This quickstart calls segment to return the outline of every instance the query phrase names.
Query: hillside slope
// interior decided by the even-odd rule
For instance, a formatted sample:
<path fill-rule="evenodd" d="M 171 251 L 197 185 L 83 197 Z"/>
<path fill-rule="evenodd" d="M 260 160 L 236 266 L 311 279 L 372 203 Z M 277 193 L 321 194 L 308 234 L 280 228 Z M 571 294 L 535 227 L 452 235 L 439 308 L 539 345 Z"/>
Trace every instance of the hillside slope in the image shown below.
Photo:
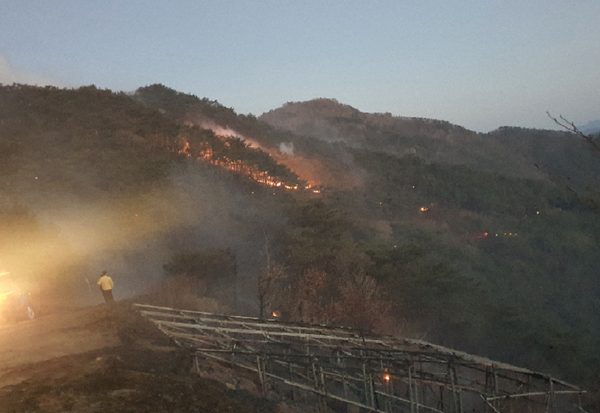
<path fill-rule="evenodd" d="M 588 146 L 575 136 L 563 132 L 506 127 L 486 134 L 476 133 L 448 122 L 431 119 L 399 117 L 389 114 L 365 113 L 331 99 L 317 99 L 305 102 L 293 102 L 263 114 L 258 118 L 277 129 L 317 138 L 329 142 L 342 142 L 351 146 L 377 151 L 382 151 L 399 156 L 413 154 L 431 162 L 466 165 L 474 169 L 515 177 L 537 179 L 563 180 L 579 191 L 589 186 L 597 190 L 600 177 L 600 164 Z"/>
<path fill-rule="evenodd" d="M 222 383 L 190 374 L 189 360 L 160 333 L 128 308 L 128 304 L 121 303 L 110 311 L 102 306 L 75 309 L 27 322 L 0 328 L 0 402 L 0 410 L 4 413 L 38 412 L 42 413 L 77 412 L 85 413 L 106 412 L 122 413 L 153 412 L 236 412 L 260 413 L 274 411 L 274 404 L 251 394 L 247 391 L 229 389 Z M 208 363 L 203 369 L 214 369 Z"/>
<path fill-rule="evenodd" d="M 381 331 L 393 331 L 560 377 L 582 385 L 598 383 L 600 328 L 598 305 L 600 290 L 596 269 L 600 267 L 600 222 L 594 198 L 568 189 L 553 177 L 526 179 L 516 173 L 525 156 L 508 163 L 512 177 L 450 162 L 435 162 L 401 150 L 413 141 L 473 160 L 461 151 L 481 152 L 481 162 L 496 154 L 491 146 L 476 146 L 487 139 L 508 147 L 537 148 L 525 145 L 532 131 L 510 142 L 515 132 L 506 128 L 486 137 L 443 122 L 363 114 L 332 101 L 320 102 L 337 117 L 332 130 L 356 132 L 352 141 L 333 141 L 279 130 L 252 116 L 239 115 L 215 102 L 154 85 L 128 95 L 87 87 L 75 90 L 18 86 L 0 88 L 0 153 L 4 160 L 0 164 L 0 259 L 3 267 L 46 293 L 56 291 L 66 300 L 100 300 L 88 284 L 104 269 L 115 276 L 117 299 L 131 297 L 162 281 L 191 276 L 176 304 L 192 304 L 202 295 L 239 314 L 253 315 L 277 309 L 285 320 L 336 324 Z M 218 277 L 214 257 L 226 258 L 228 277 Z M 323 186 L 303 187 L 308 172 Z M 409 133 L 432 133 L 436 136 L 413 136 Z M 324 118 L 317 104 L 316 119 Z M 547 152 L 557 157 L 554 145 Z M 539 142 L 548 136 L 540 130 Z"/>

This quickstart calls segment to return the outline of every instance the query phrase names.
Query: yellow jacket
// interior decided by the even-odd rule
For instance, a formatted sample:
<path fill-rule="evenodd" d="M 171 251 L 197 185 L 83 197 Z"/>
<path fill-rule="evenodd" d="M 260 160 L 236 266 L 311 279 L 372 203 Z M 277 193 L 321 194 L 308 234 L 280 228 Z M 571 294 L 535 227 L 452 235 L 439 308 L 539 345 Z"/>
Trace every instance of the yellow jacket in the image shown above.
<path fill-rule="evenodd" d="M 110 276 L 105 275 L 101 276 L 97 283 L 101 288 L 103 291 L 112 290 L 114 286 L 114 285 L 112 280 Z"/>

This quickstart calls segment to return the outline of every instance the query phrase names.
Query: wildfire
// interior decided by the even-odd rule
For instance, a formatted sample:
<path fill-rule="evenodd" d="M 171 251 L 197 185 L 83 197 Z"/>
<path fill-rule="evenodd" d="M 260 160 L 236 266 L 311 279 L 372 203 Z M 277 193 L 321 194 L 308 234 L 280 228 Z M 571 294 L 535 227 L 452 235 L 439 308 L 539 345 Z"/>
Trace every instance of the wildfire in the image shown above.
<path fill-rule="evenodd" d="M 189 155 L 190 145 L 188 141 L 185 141 L 184 143 L 184 147 L 177 152 L 180 154 L 184 154 Z"/>
<path fill-rule="evenodd" d="M 477 240 L 481 240 L 486 239 L 489 235 L 489 233 L 488 232 L 485 232 L 481 233 L 467 233 L 467 236 L 472 239 Z"/>
<path fill-rule="evenodd" d="M 304 187 L 305 190 L 309 190 L 316 194 L 320 194 L 321 192 L 321 190 L 317 188 L 314 188 L 312 184 L 309 184 Z"/>
<path fill-rule="evenodd" d="M 206 145 L 199 150 L 197 154 L 192 155 L 191 146 L 187 140 L 183 140 L 183 146 L 177 153 L 190 157 L 194 156 L 198 160 L 233 171 L 239 172 L 246 175 L 257 182 L 275 188 L 283 188 L 290 191 L 295 191 L 299 189 L 299 184 L 291 185 L 268 175 L 266 171 L 260 171 L 256 165 L 248 165 L 239 160 L 231 160 L 225 157 L 215 160 L 213 151 L 211 147 Z M 314 188 L 309 184 L 303 188 L 309 190 L 316 194 L 320 194 L 322 189 Z"/>
<path fill-rule="evenodd" d="M 427 207 L 426 207 L 422 206 L 424 207 L 420 207 L 420 211 L 422 212 L 426 212 L 430 209 Z"/>
<path fill-rule="evenodd" d="M 390 378 L 391 378 L 389 374 L 384 374 L 384 376 L 383 377 L 385 381 L 389 382 Z"/>

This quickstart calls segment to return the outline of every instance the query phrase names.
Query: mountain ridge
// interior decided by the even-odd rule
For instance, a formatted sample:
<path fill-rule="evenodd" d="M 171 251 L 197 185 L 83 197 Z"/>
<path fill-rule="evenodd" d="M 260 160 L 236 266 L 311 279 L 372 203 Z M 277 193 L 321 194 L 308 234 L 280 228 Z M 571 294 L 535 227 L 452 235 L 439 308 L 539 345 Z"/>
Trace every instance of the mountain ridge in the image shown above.
<path fill-rule="evenodd" d="M 364 113 L 348 105 L 341 104 L 336 99 L 316 99 L 303 102 L 291 102 L 263 114 L 259 118 L 275 128 L 299 135 L 305 135 L 327 142 L 344 143 L 350 146 L 386 152 L 397 156 L 416 155 L 430 162 L 466 165 L 478 170 L 516 177 L 547 180 L 566 179 L 575 190 L 581 190 L 587 187 L 598 189 L 600 171 L 594 155 L 581 139 L 572 134 L 561 131 L 531 129 L 516 127 L 502 127 L 487 133 L 477 133 L 446 121 L 422 118 L 394 116 L 388 113 Z M 563 159 L 566 152 L 574 160 L 569 164 Z"/>
<path fill-rule="evenodd" d="M 28 87 L 0 87 L 0 196 L 0 227 L 10 231 L 0 241 L 1 263 L 36 280 L 66 283 L 76 297 L 89 292 L 80 275 L 106 268 L 119 274 L 119 287 L 131 294 L 163 277 L 169 258 L 206 256 L 205 252 L 221 249 L 236 262 L 237 280 L 222 294 L 238 304 L 241 313 L 256 314 L 257 280 L 266 274 L 285 274 L 274 283 L 286 287 L 270 297 L 284 317 L 383 328 L 387 315 L 398 318 L 398 329 L 446 346 L 583 381 L 593 379 L 594 367 L 600 364 L 594 351 L 600 338 L 597 309 L 600 232 L 594 193 L 576 193 L 563 185 L 564 175 L 553 179 L 543 162 L 538 165 L 543 178 L 510 177 L 481 169 L 493 169 L 484 148 L 499 146 L 506 152 L 494 162 L 505 168 L 510 149 L 525 154 L 509 165 L 547 160 L 563 158 L 564 164 L 550 165 L 564 171 L 581 162 L 585 142 L 568 152 L 559 152 L 575 142 L 568 133 L 548 138 L 548 132 L 506 127 L 484 136 L 443 122 L 397 119 L 389 115 L 362 114 L 335 101 L 317 102 L 332 108 L 334 116 L 327 118 L 320 107 L 322 126 L 352 136 L 354 144 L 305 136 L 276 128 L 250 115 L 240 115 L 218 103 L 155 85 L 130 96 L 89 87 L 74 90 Z M 334 178 L 320 187 L 286 189 L 271 178 L 303 180 L 281 166 L 291 159 L 319 175 L 319 165 L 348 179 L 348 170 L 358 174 L 356 185 L 342 185 Z M 471 161 L 479 155 L 480 169 L 441 161 L 450 149 Z M 399 123 L 441 131 L 438 136 L 412 134 L 397 127 Z M 358 319 L 353 316 L 368 314 L 347 306 L 356 299 L 376 315 Z M 377 300 L 360 298 L 367 285 Z M 419 145 L 414 154 L 404 150 Z M 300 302 L 305 312 L 298 315 Z"/>

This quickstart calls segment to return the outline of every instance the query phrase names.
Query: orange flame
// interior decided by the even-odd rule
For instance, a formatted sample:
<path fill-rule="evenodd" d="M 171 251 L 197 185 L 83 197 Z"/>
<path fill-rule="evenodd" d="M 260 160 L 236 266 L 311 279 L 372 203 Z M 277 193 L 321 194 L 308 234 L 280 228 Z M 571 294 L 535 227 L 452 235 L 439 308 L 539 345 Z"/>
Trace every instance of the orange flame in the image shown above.
<path fill-rule="evenodd" d="M 270 176 L 264 171 L 260 171 L 255 165 L 251 166 L 246 164 L 239 160 L 234 161 L 224 157 L 220 159 L 213 159 L 213 151 L 211 147 L 207 145 L 202 145 L 204 146 L 200 151 L 196 159 L 230 170 L 242 173 L 247 175 L 252 179 L 259 183 L 270 186 L 268 187 L 284 188 L 291 191 L 295 191 L 299 189 L 299 184 L 291 185 Z M 190 143 L 186 140 L 182 139 L 183 146 L 178 151 L 178 153 L 192 158 Z M 321 193 L 321 189 L 312 189 L 313 185 L 309 184 L 303 188 L 317 194 Z"/>

